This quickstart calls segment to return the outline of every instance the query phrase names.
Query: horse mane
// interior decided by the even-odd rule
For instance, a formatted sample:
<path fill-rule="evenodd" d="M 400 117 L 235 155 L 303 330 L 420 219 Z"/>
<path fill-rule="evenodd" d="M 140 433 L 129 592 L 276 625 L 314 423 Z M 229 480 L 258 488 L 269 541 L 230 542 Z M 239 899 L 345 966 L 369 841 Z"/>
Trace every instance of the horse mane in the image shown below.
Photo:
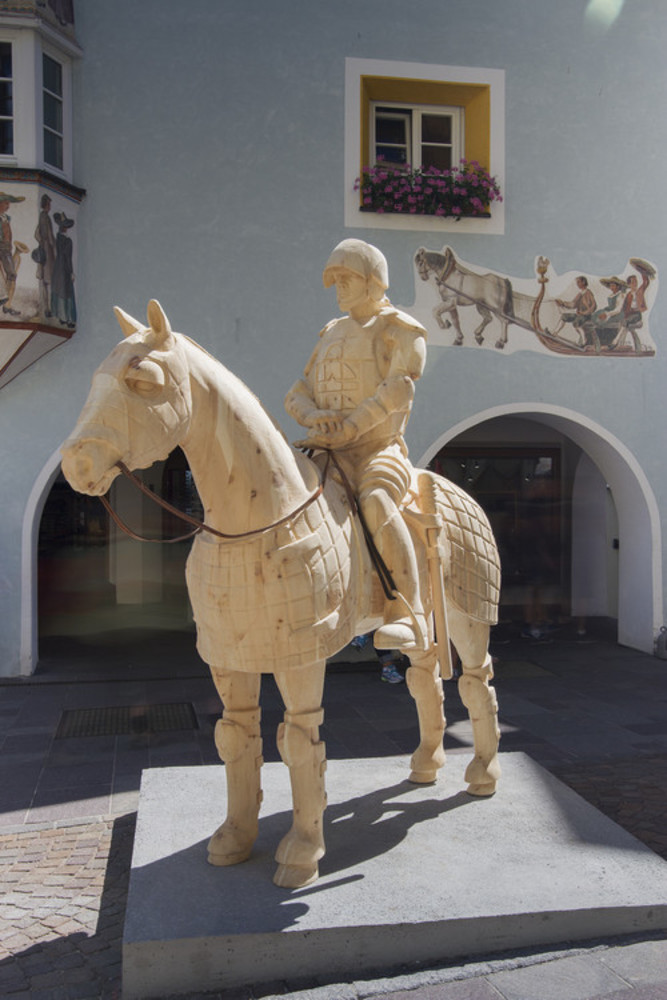
<path fill-rule="evenodd" d="M 226 373 L 226 375 L 234 380 L 238 386 L 242 388 L 263 412 L 274 428 L 281 436 L 286 443 L 289 444 L 286 434 L 271 412 L 267 410 L 261 400 L 247 384 L 230 370 L 223 363 L 200 344 L 187 334 L 179 333 L 178 335 L 186 341 L 209 359 L 220 369 Z"/>

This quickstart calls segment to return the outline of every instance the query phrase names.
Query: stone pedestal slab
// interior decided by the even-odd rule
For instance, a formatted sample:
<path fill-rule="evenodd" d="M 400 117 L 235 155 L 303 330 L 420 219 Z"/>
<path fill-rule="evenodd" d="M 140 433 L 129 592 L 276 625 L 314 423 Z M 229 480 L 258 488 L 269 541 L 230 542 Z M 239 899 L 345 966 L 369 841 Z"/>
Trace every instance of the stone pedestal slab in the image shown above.
<path fill-rule="evenodd" d="M 232 868 L 213 868 L 206 863 L 206 841 L 225 815 L 225 778 L 223 766 L 144 770 L 123 944 L 123 995 L 126 1000 L 315 976 L 341 982 L 413 962 L 434 963 L 514 948 L 581 940 L 667 927 L 667 863 L 545 771 L 522 753 L 501 755 L 503 774 L 497 795 L 488 800 L 467 796 L 463 774 L 470 755 L 450 754 L 440 782 L 432 786 L 410 785 L 408 757 L 330 761 L 327 776 L 329 803 L 325 816 L 326 851 L 319 882 L 300 890 L 283 890 L 272 884 L 274 849 L 292 821 L 288 771 L 281 763 L 265 764 L 259 838 L 250 861 Z"/>

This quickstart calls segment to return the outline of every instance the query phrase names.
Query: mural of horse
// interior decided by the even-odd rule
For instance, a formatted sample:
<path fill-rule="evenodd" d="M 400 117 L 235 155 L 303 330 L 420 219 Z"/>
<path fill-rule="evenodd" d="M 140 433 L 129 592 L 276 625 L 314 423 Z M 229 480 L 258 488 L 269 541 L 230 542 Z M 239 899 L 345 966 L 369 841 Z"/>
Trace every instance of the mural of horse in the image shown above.
<path fill-rule="evenodd" d="M 509 324 L 513 324 L 531 331 L 552 350 L 558 348 L 558 338 L 540 325 L 538 314 L 540 306 L 549 308 L 550 318 L 555 327 L 560 316 L 549 300 L 543 301 L 543 292 L 535 297 L 515 291 L 510 279 L 492 272 L 481 274 L 465 266 L 458 260 L 450 247 L 445 247 L 443 251 L 429 251 L 422 247 L 415 253 L 415 265 L 422 281 L 433 279 L 441 301 L 433 308 L 433 316 L 442 330 L 454 326 L 456 333 L 454 345 L 460 346 L 465 341 L 457 308 L 474 306 L 481 317 L 481 322 L 473 332 L 478 346 L 484 343 L 484 331 L 494 318 L 500 323 L 500 335 L 494 346 L 501 350 L 507 345 Z"/>
<path fill-rule="evenodd" d="M 475 306 L 482 321 L 474 331 L 475 341 L 481 345 L 484 340 L 484 331 L 495 316 L 501 322 L 501 337 L 495 346 L 502 347 L 507 339 L 507 327 L 513 316 L 513 290 L 510 280 L 493 273 L 478 274 L 460 264 L 450 247 L 446 247 L 444 252 L 430 251 L 420 247 L 415 256 L 415 261 L 420 278 L 425 282 L 432 274 L 442 301 L 433 310 L 433 315 L 440 328 L 447 329 L 453 325 L 456 332 L 455 345 L 462 345 L 464 340 L 457 307 Z M 443 320 L 443 314 L 450 318 Z"/>
<path fill-rule="evenodd" d="M 381 625 L 385 601 L 364 542 L 352 501 L 334 470 L 292 448 L 259 401 L 243 383 L 187 336 L 173 332 L 158 302 L 149 302 L 147 327 L 117 308 L 116 314 L 125 336 L 95 373 L 90 394 L 72 434 L 62 446 L 62 469 L 73 489 L 102 497 L 124 465 L 130 469 L 145 469 L 180 445 L 188 460 L 203 504 L 206 529 L 195 536 L 185 572 L 197 627 L 197 648 L 210 669 L 224 707 L 214 735 L 227 775 L 227 817 L 208 842 L 209 861 L 216 865 L 232 865 L 248 859 L 257 835 L 261 793 L 260 681 L 262 672 L 273 672 L 286 708 L 277 744 L 290 773 L 294 821 L 277 848 L 275 883 L 293 889 L 315 880 L 324 848 L 323 830 L 325 749 L 320 739 L 325 661 L 357 635 Z M 490 624 L 495 623 L 500 580 L 497 550 L 487 519 L 475 502 L 456 486 L 430 473 L 416 473 L 405 511 L 419 559 L 424 605 L 429 614 L 437 601 L 432 580 L 439 580 L 446 605 L 448 634 L 461 659 L 460 694 L 473 722 L 474 756 L 466 771 L 469 794 L 492 795 L 499 775 L 497 710 L 488 645 Z M 445 724 L 439 662 L 449 663 L 449 639 L 441 634 L 440 650 L 431 624 L 428 648 L 411 650 L 407 682 L 417 707 L 421 741 L 411 759 L 410 781 L 431 784 L 444 763 L 443 736 Z"/>

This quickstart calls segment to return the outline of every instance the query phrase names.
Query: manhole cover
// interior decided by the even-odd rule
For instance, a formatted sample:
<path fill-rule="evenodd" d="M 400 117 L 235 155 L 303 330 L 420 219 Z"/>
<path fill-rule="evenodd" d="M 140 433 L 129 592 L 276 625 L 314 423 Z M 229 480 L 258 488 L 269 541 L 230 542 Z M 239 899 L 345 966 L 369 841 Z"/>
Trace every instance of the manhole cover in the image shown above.
<path fill-rule="evenodd" d="M 172 703 L 167 704 L 76 709 L 63 711 L 56 734 L 56 739 L 108 735 L 121 735 L 141 733 L 155 733 L 198 729 L 198 724 L 195 711 L 191 703 Z"/>

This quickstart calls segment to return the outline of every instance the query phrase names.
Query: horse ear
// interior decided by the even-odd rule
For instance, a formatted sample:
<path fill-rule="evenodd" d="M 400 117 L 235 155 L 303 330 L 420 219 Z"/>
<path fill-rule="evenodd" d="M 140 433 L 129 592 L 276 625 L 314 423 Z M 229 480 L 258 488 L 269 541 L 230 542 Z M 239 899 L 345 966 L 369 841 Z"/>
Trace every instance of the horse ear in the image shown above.
<path fill-rule="evenodd" d="M 166 314 L 157 300 L 153 299 L 148 302 L 147 313 L 148 323 L 150 328 L 153 332 L 159 344 L 163 344 L 168 341 L 172 334 L 171 326 Z"/>
<path fill-rule="evenodd" d="M 126 337 L 138 332 L 143 329 L 142 325 L 136 320 L 117 306 L 114 306 L 114 313 L 124 335 Z"/>

